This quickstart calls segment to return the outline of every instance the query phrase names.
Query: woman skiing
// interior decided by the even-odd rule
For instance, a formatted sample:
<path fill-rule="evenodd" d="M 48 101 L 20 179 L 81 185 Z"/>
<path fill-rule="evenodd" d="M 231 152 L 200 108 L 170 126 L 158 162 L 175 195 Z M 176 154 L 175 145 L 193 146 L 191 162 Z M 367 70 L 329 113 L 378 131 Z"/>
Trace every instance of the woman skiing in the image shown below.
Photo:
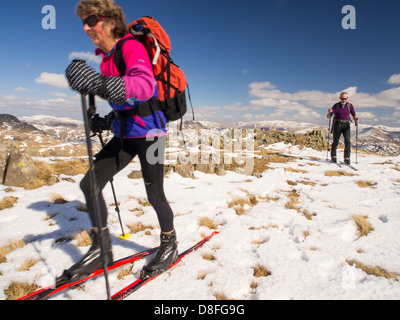
<path fill-rule="evenodd" d="M 142 278 L 163 272 L 177 260 L 178 254 L 173 212 L 166 199 L 163 188 L 164 170 L 163 164 L 153 159 L 164 159 L 166 132 L 165 126 L 166 118 L 162 111 L 156 111 L 145 117 L 133 116 L 127 117 L 125 121 L 116 118 L 112 120 L 112 131 L 114 136 L 95 157 L 95 170 L 98 187 L 97 194 L 92 195 L 88 173 L 82 180 L 80 185 L 85 197 L 92 226 L 91 234 L 92 244 L 88 252 L 76 263 L 61 276 L 61 281 L 69 282 L 82 279 L 97 269 L 104 267 L 98 238 L 97 217 L 92 200 L 96 195 L 100 203 L 101 226 L 105 251 L 105 257 L 110 265 L 113 261 L 111 240 L 107 225 L 107 208 L 101 191 L 113 176 L 129 164 L 135 156 L 139 157 L 145 186 L 149 202 L 156 211 L 161 230 L 160 238 L 161 244 L 157 254 L 142 271 Z M 102 56 L 101 74 L 97 73 L 82 60 L 74 60 L 66 70 L 66 76 L 71 88 L 83 94 L 97 95 L 107 100 L 114 112 L 134 108 L 140 108 L 140 104 L 157 96 L 157 87 L 149 57 L 143 45 L 137 41 L 126 41 L 126 39 L 133 36 L 127 31 L 124 13 L 120 7 L 111 0 L 81 0 L 76 9 L 76 14 L 83 21 L 84 30 L 97 48 L 95 53 Z M 122 58 L 126 66 L 125 74 L 120 75 L 114 61 L 114 53 L 119 42 L 123 42 L 122 51 Z M 110 122 L 112 117 L 106 117 Z"/>

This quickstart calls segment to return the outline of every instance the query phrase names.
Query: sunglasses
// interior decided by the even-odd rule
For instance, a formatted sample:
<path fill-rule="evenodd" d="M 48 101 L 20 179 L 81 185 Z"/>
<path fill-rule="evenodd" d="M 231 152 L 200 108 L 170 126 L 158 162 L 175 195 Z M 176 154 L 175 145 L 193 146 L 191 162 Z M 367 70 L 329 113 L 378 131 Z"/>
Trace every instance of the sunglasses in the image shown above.
<path fill-rule="evenodd" d="M 89 27 L 93 27 L 94 26 L 100 21 L 108 19 L 108 17 L 103 17 L 95 15 L 92 15 L 82 20 L 84 26 L 86 23 Z"/>
<path fill-rule="evenodd" d="M 340 98 L 340 100 L 347 100 L 349 98 Z"/>

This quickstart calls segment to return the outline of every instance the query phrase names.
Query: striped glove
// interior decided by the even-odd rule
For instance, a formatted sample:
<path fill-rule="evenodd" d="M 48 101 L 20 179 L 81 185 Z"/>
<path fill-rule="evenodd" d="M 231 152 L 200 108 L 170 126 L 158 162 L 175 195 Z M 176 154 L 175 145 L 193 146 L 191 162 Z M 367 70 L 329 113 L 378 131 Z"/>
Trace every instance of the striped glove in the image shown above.
<path fill-rule="evenodd" d="M 125 81 L 120 77 L 104 77 L 100 74 L 96 72 L 82 60 L 73 60 L 71 64 L 67 68 L 65 73 L 70 86 L 72 89 L 78 91 L 83 94 L 91 94 L 100 96 L 102 98 L 119 105 L 123 104 L 126 100 Z"/>

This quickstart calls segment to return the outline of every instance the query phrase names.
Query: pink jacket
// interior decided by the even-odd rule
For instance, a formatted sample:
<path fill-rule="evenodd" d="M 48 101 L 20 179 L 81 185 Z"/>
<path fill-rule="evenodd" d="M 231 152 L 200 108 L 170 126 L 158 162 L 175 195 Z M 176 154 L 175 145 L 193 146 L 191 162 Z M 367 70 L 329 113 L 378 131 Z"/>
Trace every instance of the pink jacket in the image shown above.
<path fill-rule="evenodd" d="M 144 46 L 139 41 L 125 41 L 122 47 L 122 58 L 126 66 L 126 72 L 122 77 L 125 83 L 127 102 L 121 105 L 110 103 L 111 107 L 115 110 L 125 110 L 138 107 L 142 103 L 154 97 L 158 97 L 158 93 L 153 71 L 148 54 Z M 133 116 L 127 118 L 126 123 L 124 138 L 132 138 L 145 137 L 150 135 L 155 136 L 160 136 L 166 134 L 165 124 L 167 123 L 165 116 L 162 111 L 155 111 L 153 114 L 145 117 Z M 103 57 L 100 69 L 103 76 L 120 76 L 117 68 L 114 62 L 114 53 L 118 42 L 123 41 L 127 38 L 134 37 L 130 34 L 120 39 L 109 53 L 105 54 L 98 48 L 95 53 Z M 114 119 L 112 127 L 113 134 L 120 138 L 120 119 Z"/>

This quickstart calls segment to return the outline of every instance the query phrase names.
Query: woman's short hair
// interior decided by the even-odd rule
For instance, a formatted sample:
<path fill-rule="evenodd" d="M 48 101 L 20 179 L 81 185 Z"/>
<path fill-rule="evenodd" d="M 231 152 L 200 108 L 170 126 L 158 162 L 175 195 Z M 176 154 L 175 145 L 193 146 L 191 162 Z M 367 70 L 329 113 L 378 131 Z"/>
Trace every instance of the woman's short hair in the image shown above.
<path fill-rule="evenodd" d="M 113 29 L 114 37 L 117 38 L 121 38 L 125 36 L 128 32 L 126 26 L 126 22 L 125 15 L 123 11 L 114 1 L 110 0 L 80 0 L 77 6 L 76 11 L 77 16 L 82 19 L 94 14 L 114 20 L 115 24 L 115 28 Z"/>

